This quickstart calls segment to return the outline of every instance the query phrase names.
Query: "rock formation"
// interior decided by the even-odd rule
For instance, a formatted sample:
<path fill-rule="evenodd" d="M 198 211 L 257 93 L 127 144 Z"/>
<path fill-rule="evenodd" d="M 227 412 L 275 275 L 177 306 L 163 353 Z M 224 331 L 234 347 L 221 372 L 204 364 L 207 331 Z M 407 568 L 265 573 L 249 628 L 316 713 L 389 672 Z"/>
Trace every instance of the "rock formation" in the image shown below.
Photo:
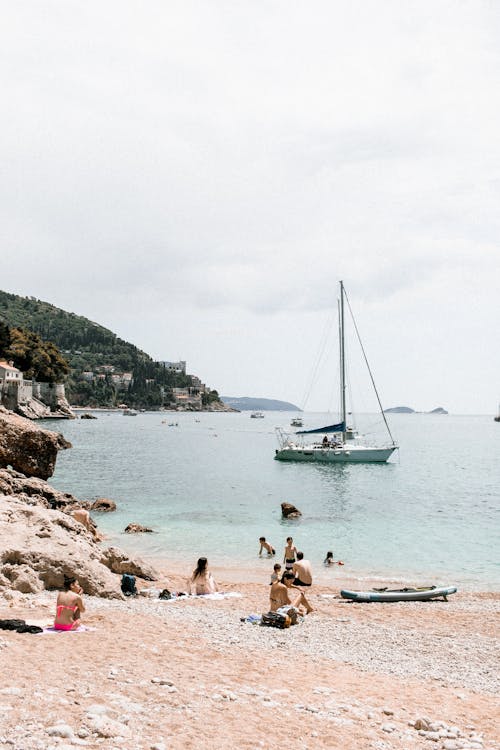
<path fill-rule="evenodd" d="M 58 447 L 69 447 L 60 435 L 42 429 L 31 422 L 0 407 L 0 592 L 17 591 L 24 593 L 35 593 L 45 589 L 58 589 L 62 587 L 64 576 L 76 576 L 86 594 L 107 597 L 122 597 L 119 574 L 128 573 L 151 581 L 156 578 L 155 570 L 138 560 L 133 560 L 116 548 L 102 549 L 98 542 L 100 536 L 92 519 L 87 519 L 89 528 L 71 516 L 73 511 L 90 506 L 71 495 L 55 489 L 45 482 L 43 478 L 53 473 Z M 114 501 L 106 501 L 115 507 Z"/>
<path fill-rule="evenodd" d="M 141 525 L 136 523 L 129 523 L 125 529 L 125 533 L 152 533 L 153 529 Z"/>
<path fill-rule="evenodd" d="M 116 510 L 116 504 L 113 500 L 106 498 L 98 498 L 91 504 L 90 509 L 91 511 L 104 512 L 110 512 Z"/>
<path fill-rule="evenodd" d="M 10 466 L 27 476 L 33 476 L 48 479 L 54 472 L 58 449 L 72 447 L 60 434 L 43 429 L 29 420 L 14 414 L 0 406 L 0 468 Z"/>
<path fill-rule="evenodd" d="M 289 503 L 283 502 L 281 504 L 282 516 L 285 518 L 293 518 L 300 517 L 302 514 L 300 510 L 299 510 L 293 505 Z"/>

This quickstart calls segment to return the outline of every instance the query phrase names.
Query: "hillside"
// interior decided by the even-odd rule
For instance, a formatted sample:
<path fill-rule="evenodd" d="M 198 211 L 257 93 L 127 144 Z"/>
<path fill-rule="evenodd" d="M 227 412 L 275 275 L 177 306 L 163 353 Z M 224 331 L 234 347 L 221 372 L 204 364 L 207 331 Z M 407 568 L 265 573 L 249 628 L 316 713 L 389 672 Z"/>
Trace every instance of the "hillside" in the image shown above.
<path fill-rule="evenodd" d="M 259 410 L 262 411 L 301 411 L 298 407 L 288 402 L 278 400 L 263 398 L 239 397 L 228 397 L 224 396 L 220 398 L 225 404 L 240 411 L 248 410 L 253 411 Z"/>
<path fill-rule="evenodd" d="M 11 328 L 21 328 L 34 332 L 44 340 L 51 342 L 60 350 L 70 367 L 70 372 L 66 380 L 66 392 L 69 401 L 75 405 L 96 406 L 115 406 L 122 403 L 137 408 L 159 408 L 172 402 L 172 388 L 191 388 L 194 394 L 202 384 L 196 377 L 167 369 L 163 364 L 156 362 L 147 354 L 102 326 L 84 317 L 63 310 L 33 297 L 24 297 L 0 291 L 0 320 Z M 217 391 L 209 391 L 202 394 L 203 405 L 219 400 Z"/>

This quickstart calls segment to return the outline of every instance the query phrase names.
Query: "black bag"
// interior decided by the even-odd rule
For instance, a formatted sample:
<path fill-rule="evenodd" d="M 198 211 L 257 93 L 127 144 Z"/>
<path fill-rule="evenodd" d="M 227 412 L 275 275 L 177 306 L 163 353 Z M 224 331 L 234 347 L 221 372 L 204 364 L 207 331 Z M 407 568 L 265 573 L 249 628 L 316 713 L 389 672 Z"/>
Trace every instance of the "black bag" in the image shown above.
<path fill-rule="evenodd" d="M 291 623 L 290 616 L 270 611 L 266 614 L 262 614 L 261 624 L 265 626 L 274 627 L 282 629 L 290 627 Z"/>
<path fill-rule="evenodd" d="M 137 590 L 135 582 L 136 581 L 135 576 L 128 574 L 123 574 L 121 581 L 121 589 L 122 593 L 126 596 L 132 596 L 137 594 Z"/>
<path fill-rule="evenodd" d="M 14 631 L 21 627 L 26 626 L 26 621 L 19 619 L 4 619 L 0 621 L 0 629 Z"/>
<path fill-rule="evenodd" d="M 159 599 L 165 600 L 169 600 L 172 599 L 172 595 L 170 591 L 166 588 L 162 590 L 159 595 Z"/>

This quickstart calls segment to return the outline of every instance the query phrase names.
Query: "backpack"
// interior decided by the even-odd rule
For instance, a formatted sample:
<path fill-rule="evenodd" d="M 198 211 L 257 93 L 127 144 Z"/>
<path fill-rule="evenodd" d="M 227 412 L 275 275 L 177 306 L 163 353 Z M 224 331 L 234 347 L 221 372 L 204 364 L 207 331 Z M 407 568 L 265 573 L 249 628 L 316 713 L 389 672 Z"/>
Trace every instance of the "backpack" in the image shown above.
<path fill-rule="evenodd" d="M 280 614 L 276 612 L 269 611 L 267 614 L 262 614 L 261 625 L 273 627 L 280 628 L 280 629 L 289 628 L 291 624 L 291 618 L 287 615 Z"/>
<path fill-rule="evenodd" d="M 122 593 L 126 596 L 132 596 L 137 594 L 137 590 L 135 582 L 136 581 L 135 576 L 128 574 L 123 574 L 121 581 L 121 589 Z"/>

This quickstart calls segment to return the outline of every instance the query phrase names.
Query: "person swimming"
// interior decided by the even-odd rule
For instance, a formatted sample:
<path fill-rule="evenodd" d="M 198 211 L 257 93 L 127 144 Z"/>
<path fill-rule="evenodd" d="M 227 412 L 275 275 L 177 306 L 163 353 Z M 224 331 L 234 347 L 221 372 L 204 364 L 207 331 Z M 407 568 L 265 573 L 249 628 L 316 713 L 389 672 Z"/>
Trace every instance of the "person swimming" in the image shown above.
<path fill-rule="evenodd" d="M 337 561 L 333 559 L 333 552 L 329 550 L 326 554 L 326 556 L 323 564 L 328 567 L 329 566 L 336 564 L 340 565 L 344 565 L 344 564 L 341 560 Z"/>

